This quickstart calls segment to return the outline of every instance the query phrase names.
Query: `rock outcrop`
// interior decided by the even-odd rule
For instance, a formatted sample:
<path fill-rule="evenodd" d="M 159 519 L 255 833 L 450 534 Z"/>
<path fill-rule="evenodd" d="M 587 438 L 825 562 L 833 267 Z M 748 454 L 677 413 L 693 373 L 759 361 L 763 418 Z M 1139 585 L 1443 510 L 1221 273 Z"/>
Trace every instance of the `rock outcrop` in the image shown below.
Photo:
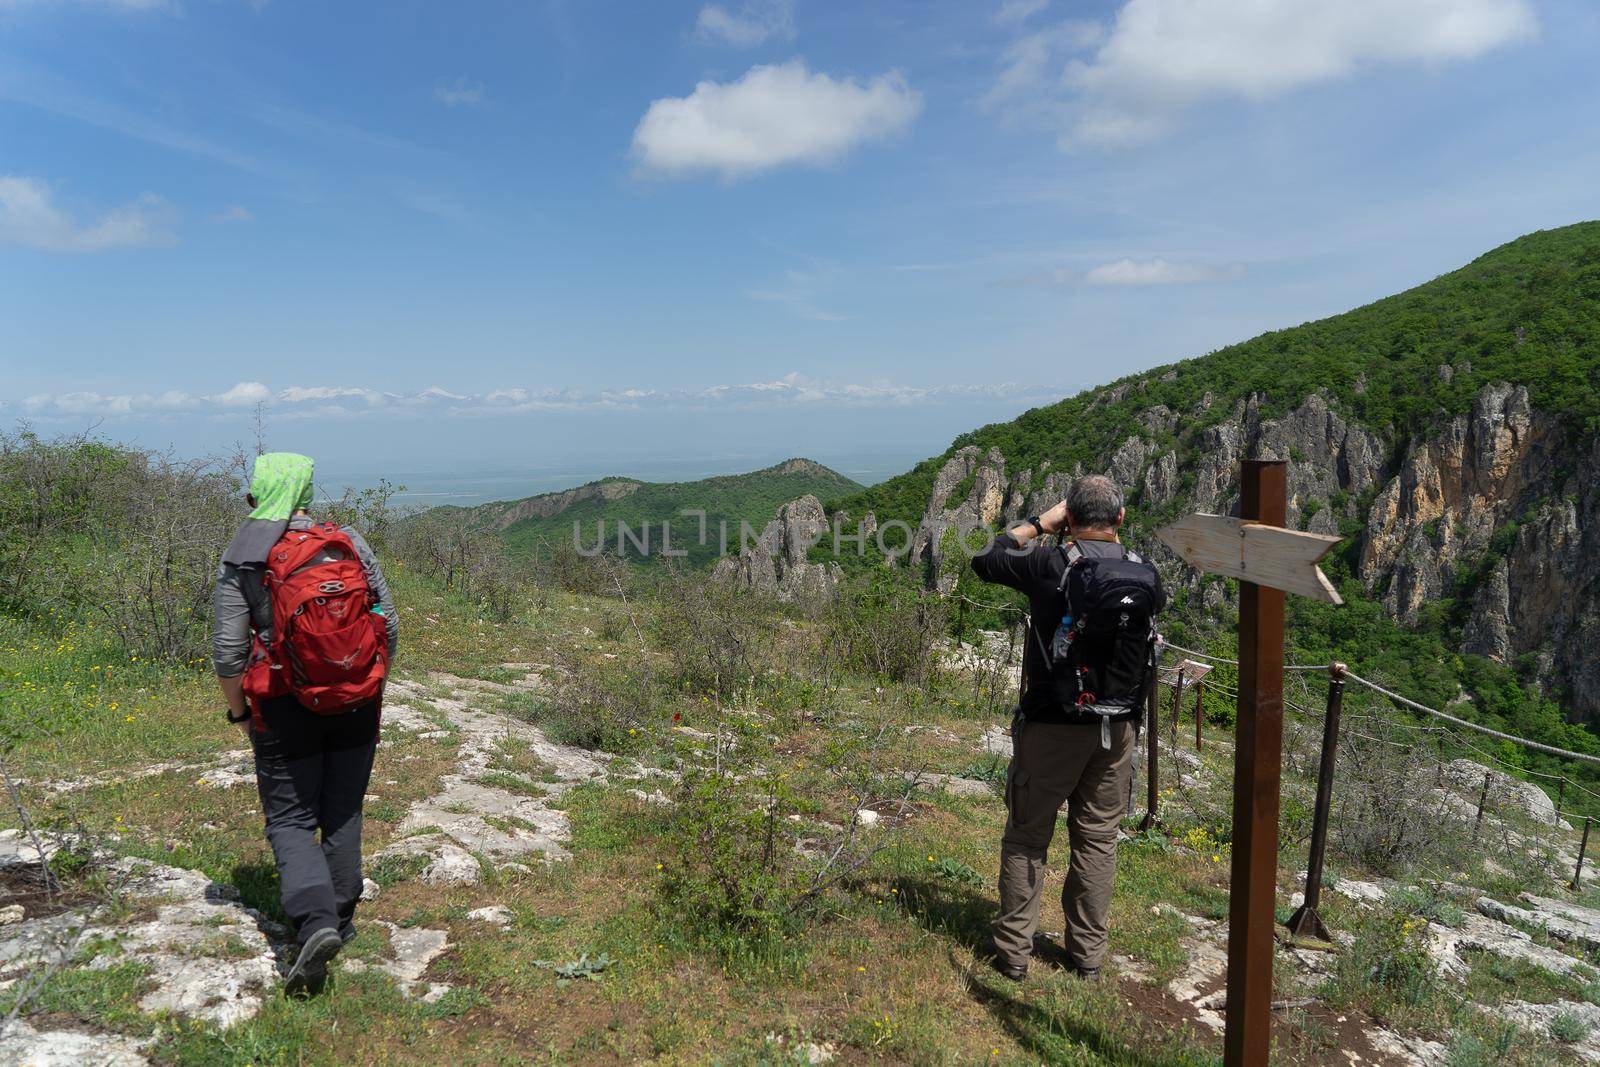
<path fill-rule="evenodd" d="M 627 497 L 642 487 L 642 483 L 625 479 L 610 479 L 559 492 L 533 496 L 504 505 L 483 505 L 478 510 L 483 514 L 485 524 L 493 530 L 503 530 L 518 522 L 531 518 L 549 518 L 560 514 L 576 504 L 593 499 L 615 501 Z"/>
<path fill-rule="evenodd" d="M 1136 415 L 1137 429 L 1088 466 L 1106 472 L 1124 488 L 1135 511 L 1179 506 L 1221 514 L 1237 512 L 1239 463 L 1246 458 L 1290 459 L 1288 525 L 1330 535 L 1360 530 L 1356 576 L 1397 622 L 1414 626 L 1430 603 L 1466 596 L 1471 604 L 1463 631 L 1463 650 L 1507 662 L 1528 656 L 1537 678 L 1565 695 L 1580 718 L 1600 717 L 1600 663 L 1588 651 L 1600 643 L 1600 441 L 1588 440 L 1577 453 L 1556 416 L 1533 408 L 1526 387 L 1500 382 L 1483 386 L 1468 410 L 1439 428 L 1394 440 L 1351 418 L 1324 392 L 1313 393 L 1287 414 L 1267 419 L 1262 397 L 1240 399 L 1220 422 L 1210 393 L 1185 413 L 1155 403 Z M 969 445 L 955 452 L 938 472 L 908 556 L 932 588 L 949 593 L 957 575 L 951 547 L 964 540 L 976 551 L 992 525 L 1047 509 L 1062 499 L 1078 469 L 1060 471 L 1046 463 L 1008 475 L 1005 455 Z M 1200 581 L 1156 545 L 1142 546 L 1177 581 L 1199 589 Z M 1096 392 L 1091 411 L 1136 396 L 1141 383 L 1125 382 Z M 1170 446 L 1186 421 L 1206 423 L 1202 428 Z M 1220 597 L 1220 586 L 1208 585 L 1202 595 Z"/>
<path fill-rule="evenodd" d="M 927 507 L 912 540 L 909 563 L 924 574 L 930 586 L 946 594 L 954 589 L 957 573 L 950 559 L 952 541 L 961 542 L 970 537 L 978 542 L 971 547 L 975 550 L 987 541 L 987 529 L 1001 518 L 1007 485 L 1005 456 L 995 447 L 983 454 L 976 446 L 967 446 L 957 451 L 944 465 L 936 477 Z M 967 556 L 958 554 L 962 563 Z"/>
<path fill-rule="evenodd" d="M 829 597 L 844 576 L 837 562 L 813 563 L 808 559 L 811 548 L 829 538 L 831 530 L 826 513 L 817 498 L 808 494 L 781 506 L 773 519 L 753 541 L 741 545 L 737 555 L 724 557 L 713 567 L 713 579 L 774 595 L 784 601 L 815 602 Z"/>

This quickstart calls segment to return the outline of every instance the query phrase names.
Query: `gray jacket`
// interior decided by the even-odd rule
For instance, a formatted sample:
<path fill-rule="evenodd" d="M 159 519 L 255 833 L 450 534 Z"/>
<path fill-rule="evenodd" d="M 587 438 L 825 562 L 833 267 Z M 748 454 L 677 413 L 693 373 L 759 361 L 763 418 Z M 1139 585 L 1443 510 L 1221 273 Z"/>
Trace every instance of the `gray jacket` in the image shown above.
<path fill-rule="evenodd" d="M 270 597 L 262 582 L 264 566 L 260 564 L 235 565 L 224 561 L 219 567 L 213 594 L 213 657 L 216 675 L 232 678 L 243 673 L 248 663 L 252 632 L 261 634 L 264 641 L 270 642 L 272 618 Z M 397 648 L 398 620 L 387 584 L 371 548 L 360 534 L 348 525 L 341 528 L 350 539 L 363 566 L 369 585 L 378 598 L 386 619 L 388 652 L 392 661 Z M 288 529 L 307 529 L 316 523 L 313 519 L 301 516 L 289 520 Z"/>

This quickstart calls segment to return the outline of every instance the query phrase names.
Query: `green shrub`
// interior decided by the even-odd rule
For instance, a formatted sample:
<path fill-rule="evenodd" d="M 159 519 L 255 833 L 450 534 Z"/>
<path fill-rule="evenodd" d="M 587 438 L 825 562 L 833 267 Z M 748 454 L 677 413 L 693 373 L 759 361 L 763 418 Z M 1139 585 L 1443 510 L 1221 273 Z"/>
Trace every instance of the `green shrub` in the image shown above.
<path fill-rule="evenodd" d="M 709 581 L 701 574 L 685 574 L 674 569 L 668 571 L 652 624 L 652 635 L 663 652 L 677 685 L 692 692 L 727 698 L 748 687 L 767 666 L 763 650 L 770 637 L 771 615 L 758 596 L 723 582 Z"/>
<path fill-rule="evenodd" d="M 1423 919 L 1453 928 L 1461 926 L 1465 919 L 1465 914 L 1462 909 L 1432 886 L 1399 887 L 1391 893 L 1391 901 L 1397 907 Z"/>
<path fill-rule="evenodd" d="M 615 753 L 637 750 L 645 741 L 645 733 L 662 718 L 656 709 L 661 695 L 643 667 L 632 665 L 599 667 L 581 665 L 548 695 L 539 697 L 520 714 L 538 724 L 553 743 Z"/>
<path fill-rule="evenodd" d="M 1572 1009 L 1563 1009 L 1554 1015 L 1549 1024 L 1549 1033 L 1556 1040 L 1570 1044 L 1582 1041 L 1588 1037 L 1592 1026 Z"/>
<path fill-rule="evenodd" d="M 875 572 L 840 589 L 823 615 L 823 636 L 819 651 L 823 671 L 842 667 L 895 682 L 924 686 L 935 672 L 938 650 L 946 632 L 948 606 L 938 595 L 918 589 L 884 572 Z"/>
<path fill-rule="evenodd" d="M 1375 986 L 1396 1003 L 1412 1007 L 1422 1004 L 1436 989 L 1437 978 L 1428 949 L 1427 920 L 1387 912 L 1374 917 L 1362 926 L 1349 950 L 1338 961 L 1338 979 L 1354 986 Z"/>
<path fill-rule="evenodd" d="M 687 776 L 676 794 L 661 864 L 660 903 L 664 917 L 683 924 L 699 939 L 725 948 L 731 940 L 767 944 L 799 929 L 803 910 L 814 901 L 814 882 L 805 869 L 809 864 L 796 848 L 794 824 L 787 817 L 796 807 L 796 796 L 783 774 L 739 778 L 727 773 L 701 773 Z"/>

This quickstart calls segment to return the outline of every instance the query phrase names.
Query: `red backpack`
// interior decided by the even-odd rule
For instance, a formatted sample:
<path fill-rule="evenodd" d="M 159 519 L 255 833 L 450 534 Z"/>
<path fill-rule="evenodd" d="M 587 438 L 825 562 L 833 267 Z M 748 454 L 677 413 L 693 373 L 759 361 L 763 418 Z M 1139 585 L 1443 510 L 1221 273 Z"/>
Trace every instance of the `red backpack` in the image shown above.
<path fill-rule="evenodd" d="M 258 699 L 292 694 L 303 707 L 321 714 L 337 714 L 380 697 L 388 662 L 386 621 L 367 580 L 365 570 L 350 538 L 334 523 L 321 523 L 309 528 L 289 531 L 269 550 L 263 582 L 271 598 L 273 626 L 271 646 L 260 648 L 244 678 L 244 692 Z"/>

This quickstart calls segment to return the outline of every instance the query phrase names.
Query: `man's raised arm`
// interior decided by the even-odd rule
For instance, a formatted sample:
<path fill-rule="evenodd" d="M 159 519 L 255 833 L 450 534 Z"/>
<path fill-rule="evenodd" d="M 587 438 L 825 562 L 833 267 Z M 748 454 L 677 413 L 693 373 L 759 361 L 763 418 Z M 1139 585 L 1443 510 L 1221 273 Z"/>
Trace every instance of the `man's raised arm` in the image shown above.
<path fill-rule="evenodd" d="M 1064 501 L 1040 516 L 1035 516 L 1013 526 L 996 536 L 982 553 L 972 558 L 971 565 L 977 576 L 986 581 L 1021 589 L 1035 574 L 1029 547 L 1041 535 L 1059 533 L 1066 526 L 1066 509 Z"/>

